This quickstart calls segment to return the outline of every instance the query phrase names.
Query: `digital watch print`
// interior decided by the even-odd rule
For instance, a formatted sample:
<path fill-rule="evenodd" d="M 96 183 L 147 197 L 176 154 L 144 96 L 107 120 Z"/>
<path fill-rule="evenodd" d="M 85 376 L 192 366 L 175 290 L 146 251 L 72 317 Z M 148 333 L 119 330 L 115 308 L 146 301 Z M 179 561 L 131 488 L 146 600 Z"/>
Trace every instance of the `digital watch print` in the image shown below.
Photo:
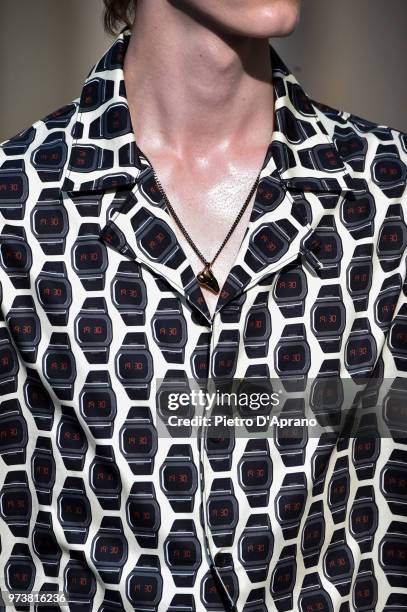
<path fill-rule="evenodd" d="M 63 591 L 72 612 L 116 612 L 269 611 L 399 611 L 407 609 L 407 436 L 327 439 L 305 438 L 288 445 L 280 434 L 222 438 L 213 431 L 196 439 L 188 427 L 169 429 L 167 437 L 157 435 L 157 416 L 168 414 L 168 395 L 176 379 L 205 385 L 208 380 L 279 378 L 289 388 L 292 381 L 322 378 L 331 372 L 352 381 L 378 370 L 398 382 L 398 401 L 387 407 L 394 420 L 405 405 L 407 361 L 406 202 L 407 135 L 311 100 L 271 46 L 275 95 L 275 130 L 265 159 L 251 217 L 240 251 L 221 294 L 213 320 L 160 197 L 149 164 L 135 143 L 125 94 L 122 67 L 130 32 L 124 29 L 89 75 L 79 99 L 44 118 L 0 147 L 0 276 L 2 292 L 0 334 L 0 594 Z M 305 409 L 301 392 L 294 388 L 295 401 L 286 407 L 289 413 Z M 11 605 L 8 609 L 59 610 L 57 602 L 51 609 L 40 604 Z"/>

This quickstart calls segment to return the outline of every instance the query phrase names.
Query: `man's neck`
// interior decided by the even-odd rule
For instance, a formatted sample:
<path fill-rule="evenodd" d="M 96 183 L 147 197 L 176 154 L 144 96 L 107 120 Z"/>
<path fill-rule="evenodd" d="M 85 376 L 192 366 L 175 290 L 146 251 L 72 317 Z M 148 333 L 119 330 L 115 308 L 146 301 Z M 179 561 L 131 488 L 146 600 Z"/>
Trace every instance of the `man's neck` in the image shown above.
<path fill-rule="evenodd" d="M 265 146 L 270 138 L 273 126 L 273 93 L 268 39 L 252 39 L 223 34 L 194 16 L 175 8 L 168 2 L 146 2 L 140 1 L 124 66 L 126 89 L 136 140 L 141 149 L 152 153 L 169 151 L 180 160 L 192 155 L 205 158 L 209 151 L 215 149 L 227 155 L 239 150 L 255 151 Z"/>

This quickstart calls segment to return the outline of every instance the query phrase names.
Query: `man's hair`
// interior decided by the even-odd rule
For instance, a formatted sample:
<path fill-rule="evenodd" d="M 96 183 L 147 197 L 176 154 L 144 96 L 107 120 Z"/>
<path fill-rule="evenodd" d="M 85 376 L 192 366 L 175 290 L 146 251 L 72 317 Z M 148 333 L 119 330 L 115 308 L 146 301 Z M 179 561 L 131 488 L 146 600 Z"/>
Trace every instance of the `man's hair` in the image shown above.
<path fill-rule="evenodd" d="M 104 24 L 106 31 L 114 35 L 118 33 L 124 24 L 131 27 L 134 18 L 136 3 L 137 0 L 104 0 L 105 9 L 104 12 Z"/>

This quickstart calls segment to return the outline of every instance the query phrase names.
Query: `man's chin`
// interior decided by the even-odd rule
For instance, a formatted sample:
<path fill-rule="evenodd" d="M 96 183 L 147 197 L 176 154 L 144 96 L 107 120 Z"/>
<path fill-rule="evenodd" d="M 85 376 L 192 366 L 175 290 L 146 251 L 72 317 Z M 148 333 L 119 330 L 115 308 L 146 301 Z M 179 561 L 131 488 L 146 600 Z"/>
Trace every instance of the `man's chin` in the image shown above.
<path fill-rule="evenodd" d="M 253 8 L 239 12 L 220 8 L 218 4 L 214 9 L 210 3 L 197 2 L 196 0 L 168 0 L 170 4 L 184 12 L 197 21 L 221 35 L 229 36 L 236 36 L 244 38 L 252 38 L 267 39 L 271 37 L 282 37 L 287 36 L 293 32 L 298 24 L 300 13 L 300 2 L 285 0 L 276 1 L 274 6 L 267 5 L 262 9 L 254 10 Z"/>

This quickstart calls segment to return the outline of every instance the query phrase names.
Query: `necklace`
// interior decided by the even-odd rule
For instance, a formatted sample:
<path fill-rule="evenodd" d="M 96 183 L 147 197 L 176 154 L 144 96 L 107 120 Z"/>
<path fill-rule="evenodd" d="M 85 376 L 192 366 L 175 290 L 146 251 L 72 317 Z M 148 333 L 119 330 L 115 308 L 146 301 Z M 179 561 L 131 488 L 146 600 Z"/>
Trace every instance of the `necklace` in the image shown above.
<path fill-rule="evenodd" d="M 167 207 L 183 235 L 195 253 L 204 264 L 204 268 L 197 274 L 196 278 L 200 286 L 205 288 L 217 295 L 220 290 L 218 282 L 211 269 L 215 261 L 227 243 L 237 226 L 242 216 L 250 202 L 259 182 L 260 176 L 259 172 L 249 194 L 222 243 L 215 254 L 211 261 L 207 260 L 193 241 L 178 216 L 170 202 L 161 184 L 151 163 L 150 163 L 155 181 Z"/>

